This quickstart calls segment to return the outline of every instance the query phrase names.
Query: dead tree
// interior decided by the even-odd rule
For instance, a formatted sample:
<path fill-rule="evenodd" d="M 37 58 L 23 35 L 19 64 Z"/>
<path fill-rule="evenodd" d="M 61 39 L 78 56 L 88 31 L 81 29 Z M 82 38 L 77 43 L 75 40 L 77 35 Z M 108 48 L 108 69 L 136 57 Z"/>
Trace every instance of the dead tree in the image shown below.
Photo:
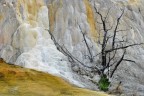
<path fill-rule="evenodd" d="M 64 55 L 68 57 L 68 59 L 71 63 L 71 64 L 75 63 L 79 63 L 80 64 L 84 67 L 88 68 L 95 71 L 99 73 L 99 75 L 106 75 L 111 78 L 121 63 L 124 61 L 135 63 L 136 63 L 135 61 L 125 58 L 127 48 L 134 46 L 137 46 L 142 44 L 144 43 L 138 43 L 140 44 L 135 43 L 133 44 L 129 44 L 127 39 L 124 39 L 125 35 L 122 40 L 119 40 L 117 37 L 117 33 L 119 32 L 126 31 L 128 30 L 120 30 L 119 28 L 120 22 L 123 16 L 124 12 L 124 10 L 121 10 L 121 14 L 120 15 L 116 20 L 116 24 L 110 27 L 107 25 L 109 24 L 108 20 L 110 12 L 110 8 L 108 11 L 105 17 L 97 10 L 96 6 L 94 6 L 94 7 L 96 14 L 100 17 L 100 21 L 102 21 L 97 23 L 102 24 L 102 28 L 100 32 L 99 31 L 100 35 L 102 34 L 102 36 L 99 36 L 102 40 L 98 42 L 101 46 L 101 52 L 95 56 L 100 55 L 101 61 L 101 65 L 102 67 L 100 68 L 96 66 L 89 66 L 83 63 L 83 62 L 79 60 L 68 51 L 64 45 L 60 45 L 56 40 L 53 34 L 48 30 L 48 31 L 51 36 L 51 38 L 59 51 L 63 53 Z M 90 61 L 90 63 L 93 63 L 93 61 L 96 61 L 92 53 L 92 49 L 89 45 L 86 38 L 86 32 L 83 32 L 80 26 L 79 26 L 81 34 L 82 34 L 83 38 L 83 40 L 87 48 L 89 54 L 87 55 Z M 120 50 L 122 54 L 118 54 L 118 53 Z M 112 35 L 108 34 L 110 33 L 114 33 Z M 105 72 L 107 69 L 108 71 L 105 74 Z M 108 47 L 109 45 L 109 49 Z M 109 43 L 110 42 L 112 43 Z"/>
<path fill-rule="evenodd" d="M 117 69 L 120 64 L 124 61 L 135 63 L 135 61 L 131 60 L 125 58 L 127 48 L 134 46 L 137 46 L 142 44 L 144 43 L 129 44 L 127 39 L 125 39 L 119 40 L 117 37 L 117 33 L 122 31 L 126 31 L 124 30 L 119 30 L 119 28 L 120 22 L 123 16 L 124 12 L 124 11 L 122 8 L 120 16 L 116 19 L 116 25 L 113 25 L 113 26 L 109 28 L 108 25 L 109 21 L 108 23 L 108 17 L 110 13 L 110 8 L 108 11 L 105 17 L 97 10 L 96 5 L 94 7 L 96 14 L 100 17 L 100 21 L 102 21 L 97 23 L 102 24 L 102 29 L 100 33 L 103 35 L 98 37 L 103 39 L 102 40 L 102 41 L 98 43 L 101 45 L 101 53 L 100 51 L 101 58 L 100 56 L 101 60 L 101 64 L 102 68 L 99 70 L 101 70 L 101 74 L 99 75 L 106 75 L 111 78 Z M 119 51 L 123 52 L 122 53 L 121 56 L 117 56 Z M 106 68 L 108 70 L 107 75 L 105 72 Z M 110 32 L 114 33 L 111 36 L 110 34 L 109 36 Z M 108 45 L 108 42 L 112 42 L 110 43 Z M 109 46 L 109 48 L 106 47 Z"/>

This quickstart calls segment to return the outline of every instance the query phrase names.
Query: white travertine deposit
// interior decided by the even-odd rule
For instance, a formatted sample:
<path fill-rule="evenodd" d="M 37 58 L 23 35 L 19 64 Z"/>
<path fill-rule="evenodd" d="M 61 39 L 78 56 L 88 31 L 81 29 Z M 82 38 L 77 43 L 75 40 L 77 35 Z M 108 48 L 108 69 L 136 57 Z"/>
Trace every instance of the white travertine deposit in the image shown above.
<path fill-rule="evenodd" d="M 59 44 L 64 45 L 72 54 L 74 56 L 88 65 L 93 65 L 84 57 L 89 53 L 84 42 L 79 25 L 84 33 L 86 31 L 86 38 L 89 46 L 93 46 L 92 48 L 92 52 L 94 56 L 100 52 L 100 46 L 96 43 L 98 39 L 98 32 L 100 29 L 101 25 L 96 22 L 99 18 L 95 12 L 94 7 L 94 3 L 103 15 L 105 15 L 108 9 L 111 8 L 109 18 L 110 24 L 115 24 L 115 21 L 121 13 L 121 9 L 125 9 L 125 12 L 122 18 L 121 23 L 119 28 L 126 31 L 122 32 L 118 34 L 120 38 L 125 35 L 133 43 L 144 42 L 144 0 L 0 0 L 0 57 L 4 59 L 7 62 L 13 64 L 46 72 L 62 77 L 72 83 L 78 86 L 93 89 L 97 89 L 97 86 L 90 81 L 94 79 L 98 79 L 99 78 L 84 69 L 76 66 L 71 66 L 71 64 L 68 60 L 66 56 L 57 49 L 47 29 L 52 33 Z M 138 63 L 124 62 L 122 63 L 112 79 L 112 89 L 120 80 L 122 83 L 121 87 L 124 94 L 129 95 L 135 94 L 139 96 L 144 94 L 144 57 L 144 46 L 130 47 L 127 51 L 127 58 L 131 58 Z M 82 75 L 77 74 L 72 70 L 78 70 L 82 69 L 81 71 Z M 94 64 L 98 64 L 99 57 L 96 57 Z M 87 73 L 90 76 L 86 76 Z"/>

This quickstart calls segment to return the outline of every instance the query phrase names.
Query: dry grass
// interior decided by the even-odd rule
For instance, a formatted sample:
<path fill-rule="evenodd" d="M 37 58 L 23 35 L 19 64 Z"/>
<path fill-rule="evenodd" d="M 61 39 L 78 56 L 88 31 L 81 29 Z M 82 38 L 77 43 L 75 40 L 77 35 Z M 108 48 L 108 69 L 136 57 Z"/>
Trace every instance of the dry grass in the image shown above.
<path fill-rule="evenodd" d="M 29 69 L 18 67 L 19 66 L 9 65 L 7 64 L 1 60 L 0 61 L 0 96 L 108 96 L 100 92 L 97 92 L 84 89 L 77 88 L 69 84 L 60 78 L 58 77 L 52 76 L 52 75 L 40 72 Z"/>

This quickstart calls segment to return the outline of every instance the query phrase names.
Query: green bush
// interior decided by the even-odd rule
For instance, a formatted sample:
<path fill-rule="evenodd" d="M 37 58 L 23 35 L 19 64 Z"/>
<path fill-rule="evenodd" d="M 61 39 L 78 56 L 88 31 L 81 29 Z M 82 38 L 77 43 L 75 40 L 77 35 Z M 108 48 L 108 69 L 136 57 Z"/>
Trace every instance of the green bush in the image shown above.
<path fill-rule="evenodd" d="M 99 79 L 98 85 L 99 89 L 103 91 L 108 91 L 108 86 L 109 88 L 110 83 L 106 75 L 102 75 L 100 81 Z"/>

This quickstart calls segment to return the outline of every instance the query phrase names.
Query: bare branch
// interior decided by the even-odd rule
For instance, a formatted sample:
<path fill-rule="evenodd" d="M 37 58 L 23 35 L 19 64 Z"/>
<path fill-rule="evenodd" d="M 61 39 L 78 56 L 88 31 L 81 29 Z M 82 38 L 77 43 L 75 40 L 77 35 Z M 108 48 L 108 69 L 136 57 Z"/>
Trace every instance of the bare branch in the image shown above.
<path fill-rule="evenodd" d="M 104 21 L 106 21 L 109 15 L 110 11 L 111 8 L 108 8 L 108 11 L 104 19 Z"/>
<path fill-rule="evenodd" d="M 115 72 L 116 71 L 118 67 L 121 63 L 122 62 L 126 52 L 126 49 L 125 49 L 122 56 L 115 66 L 114 69 L 113 69 L 111 74 L 110 77 L 112 77 Z"/>
<path fill-rule="evenodd" d="M 116 48 L 104 51 L 107 52 L 105 53 L 111 52 L 115 50 L 125 49 L 129 47 L 140 45 L 144 44 L 144 43 L 139 43 L 141 44 L 133 44 L 129 45 Z"/>
<path fill-rule="evenodd" d="M 85 35 L 84 31 L 83 33 L 81 27 L 79 26 L 80 29 L 83 36 L 84 41 L 88 50 L 90 56 L 88 56 L 91 63 L 92 61 L 93 63 L 93 56 L 90 48 L 87 42 Z"/>
<path fill-rule="evenodd" d="M 119 24 L 120 20 L 122 17 L 124 13 L 124 10 L 122 10 L 122 12 L 120 16 L 117 20 L 116 26 L 114 30 L 113 40 L 112 44 L 112 48 L 116 47 L 115 46 L 115 40 L 117 32 L 117 31 Z"/>
<path fill-rule="evenodd" d="M 135 61 L 127 59 L 123 59 L 123 61 L 129 61 L 127 62 L 137 63 Z"/>
<path fill-rule="evenodd" d="M 126 29 L 124 30 L 117 30 L 116 32 L 128 31 L 131 29 Z"/>

